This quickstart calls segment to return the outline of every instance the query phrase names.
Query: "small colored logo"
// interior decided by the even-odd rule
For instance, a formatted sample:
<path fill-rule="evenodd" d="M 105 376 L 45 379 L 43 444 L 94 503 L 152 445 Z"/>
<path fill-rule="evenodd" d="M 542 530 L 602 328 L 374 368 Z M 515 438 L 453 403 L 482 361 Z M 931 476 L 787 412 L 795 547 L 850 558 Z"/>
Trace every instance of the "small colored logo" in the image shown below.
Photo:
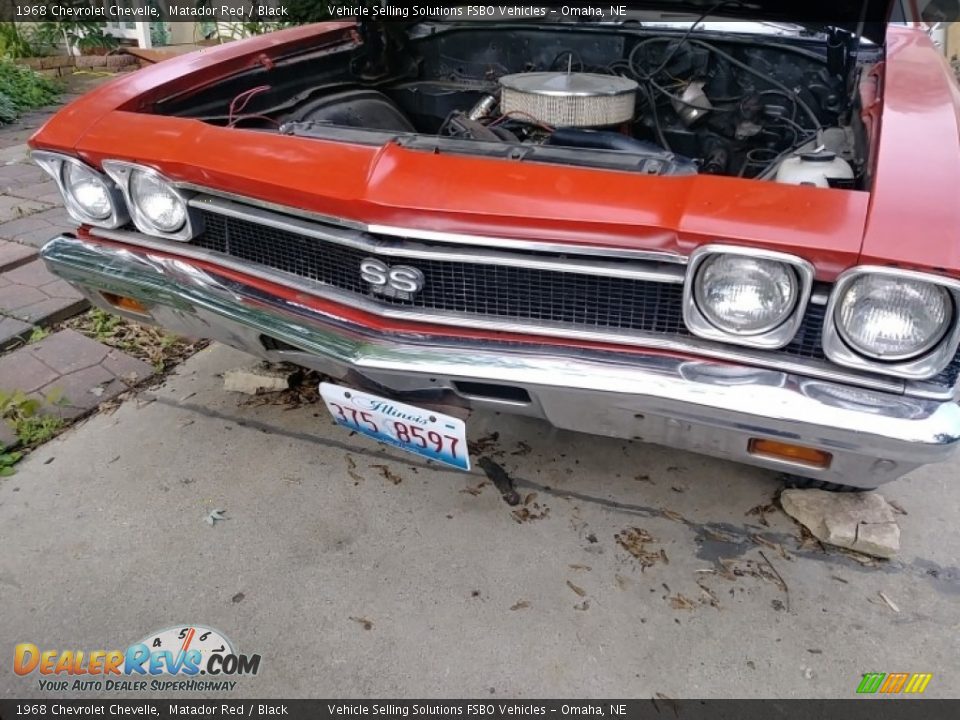
<path fill-rule="evenodd" d="M 859 694 L 922 694 L 932 678 L 932 673 L 865 673 L 856 691 Z"/>
<path fill-rule="evenodd" d="M 262 657 L 258 654 L 247 655 L 237 652 L 232 642 L 218 630 L 198 625 L 181 625 L 167 628 L 150 634 L 123 649 L 43 649 L 30 642 L 15 645 L 13 668 L 16 675 L 23 676 L 37 674 L 40 690 L 93 690 L 97 691 L 162 690 L 232 690 L 236 684 L 231 677 L 257 675 Z"/>

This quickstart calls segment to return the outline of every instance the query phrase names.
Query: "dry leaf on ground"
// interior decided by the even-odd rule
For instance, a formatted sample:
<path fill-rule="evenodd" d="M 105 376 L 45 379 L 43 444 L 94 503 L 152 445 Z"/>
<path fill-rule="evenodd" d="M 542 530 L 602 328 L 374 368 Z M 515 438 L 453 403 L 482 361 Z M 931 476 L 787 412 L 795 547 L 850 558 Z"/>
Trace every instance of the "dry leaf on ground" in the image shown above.
<path fill-rule="evenodd" d="M 670 597 L 670 604 L 673 609 L 678 609 L 689 610 L 694 609 L 695 605 L 692 601 L 680 593 L 678 593 L 674 596 Z"/>

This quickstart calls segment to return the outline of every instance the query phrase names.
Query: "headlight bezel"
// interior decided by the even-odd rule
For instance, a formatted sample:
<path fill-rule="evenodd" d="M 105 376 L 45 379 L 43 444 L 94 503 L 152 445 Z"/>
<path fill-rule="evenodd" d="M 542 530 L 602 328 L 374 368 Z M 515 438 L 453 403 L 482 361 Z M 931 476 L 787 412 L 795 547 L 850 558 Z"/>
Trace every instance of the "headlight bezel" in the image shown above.
<path fill-rule="evenodd" d="M 192 193 L 183 190 L 153 167 L 127 161 L 111 160 L 103 160 L 104 171 L 115 181 L 123 195 L 131 218 L 139 231 L 150 236 L 185 242 L 197 236 L 202 230 L 202 217 L 189 203 Z M 131 185 L 135 173 L 142 173 L 165 185 L 184 207 L 185 222 L 177 231 L 167 232 L 156 226 L 143 212 L 134 199 Z"/>
<path fill-rule="evenodd" d="M 822 346 L 827 358 L 838 365 L 854 369 L 910 380 L 927 380 L 933 378 L 949 365 L 960 346 L 960 281 L 924 272 L 890 267 L 865 265 L 848 269 L 839 275 L 830 294 L 825 313 Z M 905 359 L 881 359 L 869 356 L 851 346 L 844 338 L 836 317 L 841 302 L 850 286 L 863 275 L 875 275 L 931 284 L 946 290 L 952 304 L 952 313 L 946 329 L 940 333 L 938 341 L 919 355 Z"/>
<path fill-rule="evenodd" d="M 811 263 L 797 256 L 786 253 L 750 247 L 718 244 L 701 246 L 691 254 L 683 287 L 683 319 L 689 331 L 698 337 L 730 344 L 763 349 L 779 349 L 789 344 L 799 329 L 811 295 L 814 277 L 814 269 Z M 794 273 L 797 289 L 792 311 L 782 322 L 773 327 L 755 334 L 739 334 L 732 330 L 725 330 L 712 322 L 704 313 L 697 301 L 698 276 L 706 261 L 718 255 L 736 256 L 748 259 L 761 259 L 780 263 Z"/>
<path fill-rule="evenodd" d="M 127 223 L 129 218 L 123 194 L 111 177 L 76 157 L 56 152 L 41 150 L 33 150 L 30 155 L 31 159 L 42 169 L 53 178 L 63 199 L 65 208 L 72 219 L 82 224 L 108 229 L 115 229 Z M 67 169 L 72 166 L 91 174 L 104 184 L 110 203 L 110 213 L 105 217 L 96 217 L 87 213 L 77 201 L 66 180 Z"/>

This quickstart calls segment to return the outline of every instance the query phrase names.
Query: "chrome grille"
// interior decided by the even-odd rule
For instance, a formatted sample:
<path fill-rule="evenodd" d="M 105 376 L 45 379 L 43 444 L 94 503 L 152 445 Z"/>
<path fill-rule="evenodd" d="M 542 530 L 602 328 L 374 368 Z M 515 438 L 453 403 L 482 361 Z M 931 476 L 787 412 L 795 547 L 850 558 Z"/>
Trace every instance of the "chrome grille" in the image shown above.
<path fill-rule="evenodd" d="M 434 310 L 516 320 L 553 322 L 586 327 L 687 335 L 682 318 L 682 285 L 602 277 L 557 271 L 422 259 L 400 260 L 369 251 L 338 245 L 249 221 L 204 211 L 205 231 L 192 244 L 313 280 L 383 304 L 428 311 Z M 410 264 L 425 275 L 424 288 L 409 300 L 374 294 L 360 276 L 360 263 L 366 257 L 376 257 L 388 264 Z"/>
<path fill-rule="evenodd" d="M 190 242 L 194 246 L 304 278 L 378 304 L 426 312 L 444 312 L 509 321 L 556 323 L 576 328 L 651 334 L 668 338 L 691 338 L 682 319 L 682 285 L 657 281 L 598 276 L 547 269 L 536 269 L 424 258 L 402 259 L 332 242 L 252 220 L 201 209 L 205 231 Z M 424 288 L 410 300 L 374 294 L 359 273 L 362 259 L 376 257 L 388 264 L 409 264 L 420 270 L 425 276 Z M 821 305 L 809 305 L 797 334 L 785 348 L 765 353 L 773 359 L 784 356 L 826 362 L 821 341 L 825 308 Z M 947 368 L 929 383 L 951 387 L 960 376 L 960 353 Z"/>

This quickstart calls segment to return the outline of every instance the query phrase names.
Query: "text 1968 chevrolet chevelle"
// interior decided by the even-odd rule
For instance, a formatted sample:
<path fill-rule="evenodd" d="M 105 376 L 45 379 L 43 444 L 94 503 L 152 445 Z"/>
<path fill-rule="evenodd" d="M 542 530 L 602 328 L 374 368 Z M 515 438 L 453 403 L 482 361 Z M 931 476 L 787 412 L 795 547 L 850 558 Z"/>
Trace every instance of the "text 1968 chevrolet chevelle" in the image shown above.
<path fill-rule="evenodd" d="M 339 423 L 460 467 L 468 467 L 463 416 L 459 409 L 487 408 L 542 417 L 560 428 L 658 443 L 779 470 L 826 488 L 870 488 L 947 457 L 960 441 L 960 201 L 960 94 L 945 62 L 922 32 L 873 20 L 889 11 L 886 0 L 804 3 L 806 15 L 828 6 L 835 23 L 788 23 L 791 3 L 660 0 L 613 22 L 567 22 L 534 17 L 471 20 L 448 8 L 438 17 L 400 23 L 343 21 L 295 28 L 169 60 L 112 82 L 63 109 L 31 139 L 34 159 L 56 179 L 79 229 L 51 240 L 42 253 L 49 267 L 105 308 L 186 334 L 212 338 L 272 360 L 290 360 L 329 375 L 321 393 Z"/>

